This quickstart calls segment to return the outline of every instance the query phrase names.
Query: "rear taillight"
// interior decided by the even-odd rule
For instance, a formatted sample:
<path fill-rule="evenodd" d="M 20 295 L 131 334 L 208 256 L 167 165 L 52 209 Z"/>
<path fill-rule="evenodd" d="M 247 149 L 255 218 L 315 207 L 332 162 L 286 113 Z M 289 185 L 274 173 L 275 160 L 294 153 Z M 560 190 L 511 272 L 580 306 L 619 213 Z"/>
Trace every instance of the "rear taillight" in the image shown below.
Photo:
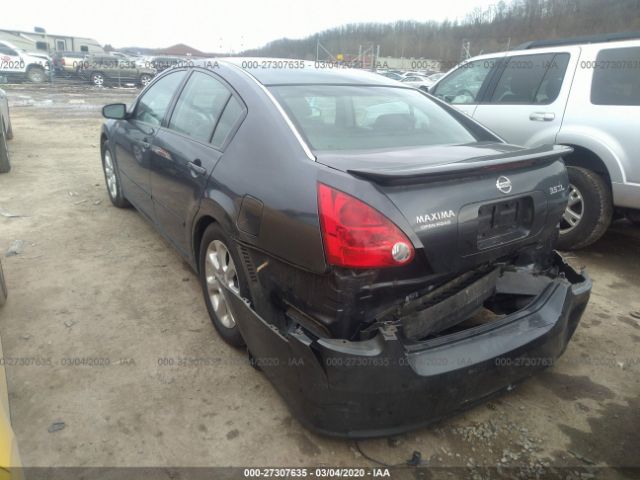
<path fill-rule="evenodd" d="M 379 268 L 406 265 L 413 259 L 415 253 L 412 244 L 403 232 L 379 211 L 352 196 L 323 184 L 318 183 L 318 204 L 321 228 L 327 260 L 330 265 L 354 268 Z"/>

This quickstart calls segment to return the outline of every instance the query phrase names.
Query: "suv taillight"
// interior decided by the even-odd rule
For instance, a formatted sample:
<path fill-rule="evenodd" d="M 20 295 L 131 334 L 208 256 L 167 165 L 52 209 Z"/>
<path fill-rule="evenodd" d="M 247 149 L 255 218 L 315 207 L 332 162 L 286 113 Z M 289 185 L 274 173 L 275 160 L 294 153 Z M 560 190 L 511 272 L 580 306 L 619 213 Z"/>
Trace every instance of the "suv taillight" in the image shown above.
<path fill-rule="evenodd" d="M 318 203 L 320 222 L 326 256 L 329 264 L 337 266 L 353 268 L 379 268 L 406 265 L 413 259 L 415 252 L 411 243 L 404 233 L 393 223 L 377 210 L 352 196 L 318 182 Z"/>

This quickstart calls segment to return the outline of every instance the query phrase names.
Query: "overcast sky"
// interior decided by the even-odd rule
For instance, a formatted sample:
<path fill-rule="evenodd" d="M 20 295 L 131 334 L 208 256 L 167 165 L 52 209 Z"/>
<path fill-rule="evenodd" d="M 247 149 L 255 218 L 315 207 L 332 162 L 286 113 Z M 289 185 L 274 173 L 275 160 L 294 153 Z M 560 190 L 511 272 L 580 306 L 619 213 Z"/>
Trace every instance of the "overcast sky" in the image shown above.
<path fill-rule="evenodd" d="M 43 27 L 50 33 L 92 37 L 102 44 L 111 44 L 115 47 L 135 46 L 157 48 L 183 43 L 205 52 L 238 51 L 261 46 L 268 42 L 282 37 L 301 38 L 331 27 L 354 22 L 391 22 L 397 20 L 439 20 L 461 18 L 475 8 L 495 4 L 498 0 L 403 0 L 381 1 L 347 0 L 264 0 L 176 0 L 169 2 L 158 0 L 113 0 L 98 2 L 83 0 L 69 0 L 62 2 L 47 0 L 5 0 L 1 9 L 0 28 L 32 31 L 35 26 Z"/>

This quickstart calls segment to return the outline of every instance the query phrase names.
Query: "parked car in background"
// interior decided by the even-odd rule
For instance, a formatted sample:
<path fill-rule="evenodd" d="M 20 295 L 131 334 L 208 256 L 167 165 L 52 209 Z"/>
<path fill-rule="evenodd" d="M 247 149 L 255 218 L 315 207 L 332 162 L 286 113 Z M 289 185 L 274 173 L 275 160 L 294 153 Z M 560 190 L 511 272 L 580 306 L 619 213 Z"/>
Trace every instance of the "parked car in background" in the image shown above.
<path fill-rule="evenodd" d="M 427 78 L 434 83 L 444 76 L 446 74 L 443 72 L 439 72 L 441 73 L 435 73 L 428 76 Z"/>
<path fill-rule="evenodd" d="M 41 83 L 47 80 L 50 66 L 50 59 L 47 55 L 39 53 L 30 53 L 23 50 L 6 41 L 0 41 L 0 76 L 4 76 L 22 81 L 27 80 L 34 83 Z"/>
<path fill-rule="evenodd" d="M 183 67 L 168 69 L 140 94 L 130 108 L 121 103 L 104 106 L 106 121 L 100 133 L 101 157 L 108 194 L 115 207 L 135 206 L 172 243 L 199 276 L 205 303 L 214 327 L 228 344 L 245 347 L 303 424 L 326 434 L 353 437 L 379 436 L 413 429 L 502 391 L 551 363 L 563 352 L 587 304 L 592 284 L 586 275 L 571 269 L 553 249 L 558 225 L 568 200 L 568 177 L 561 157 L 572 152 L 568 147 L 551 146 L 528 148 L 506 144 L 488 129 L 440 100 L 380 75 L 356 70 L 314 68 L 314 62 L 276 59 L 285 69 L 246 67 L 262 64 L 245 59 L 217 59 L 215 68 Z M 517 362 L 543 355 L 545 362 Z"/>
<path fill-rule="evenodd" d="M 170 56 L 156 56 L 147 61 L 146 66 L 153 68 L 159 73 L 169 68 L 173 67 L 177 65 L 188 65 L 191 60 L 185 59 L 180 57 Z"/>
<path fill-rule="evenodd" d="M 82 69 L 88 54 L 81 52 L 68 52 L 60 51 L 54 53 L 52 56 L 52 62 L 54 70 L 58 75 L 72 75 L 77 73 Z"/>
<path fill-rule="evenodd" d="M 431 86 L 435 83 L 428 78 L 423 76 L 413 75 L 409 75 L 411 76 L 406 76 L 401 79 L 401 82 L 407 85 L 424 91 L 428 91 Z"/>
<path fill-rule="evenodd" d="M 385 71 L 383 72 L 378 72 L 379 74 L 391 79 L 395 80 L 400 81 L 404 78 L 401 74 L 393 71 Z"/>
<path fill-rule="evenodd" d="M 86 58 L 82 69 L 79 73 L 93 85 L 98 86 L 125 84 L 131 83 L 142 86 L 146 86 L 156 74 L 155 69 L 138 66 L 136 61 L 131 59 L 113 55 L 101 55 L 93 54 Z"/>
<path fill-rule="evenodd" d="M 136 66 L 139 68 L 150 68 L 146 61 L 145 57 L 138 55 L 134 55 L 129 53 L 119 52 L 114 51 L 109 53 L 110 56 L 113 56 Z"/>
<path fill-rule="evenodd" d="M 0 88 L 0 173 L 5 173 L 9 171 L 11 167 L 7 145 L 7 140 L 13 139 L 13 132 L 9 112 L 8 99 L 5 91 Z"/>
<path fill-rule="evenodd" d="M 433 95 L 450 103 L 491 129 L 509 142 L 532 147 L 555 143 L 573 146 L 573 153 L 565 157 L 570 179 L 568 206 L 561 221 L 559 247 L 565 249 L 580 248 L 595 242 L 607 229 L 616 210 L 637 223 L 640 218 L 640 90 L 640 40 L 637 33 L 592 36 L 564 40 L 532 42 L 517 50 L 474 57 L 447 73 L 430 91 Z"/>

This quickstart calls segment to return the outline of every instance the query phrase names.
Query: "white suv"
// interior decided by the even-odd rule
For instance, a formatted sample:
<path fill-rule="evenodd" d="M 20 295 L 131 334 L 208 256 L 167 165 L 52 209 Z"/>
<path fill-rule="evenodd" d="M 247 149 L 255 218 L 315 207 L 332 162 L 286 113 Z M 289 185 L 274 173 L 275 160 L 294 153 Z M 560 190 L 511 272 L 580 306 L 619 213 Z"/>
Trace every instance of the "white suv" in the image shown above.
<path fill-rule="evenodd" d="M 452 104 L 489 128 L 510 143 L 528 146 L 557 143 L 572 146 L 575 152 L 565 157 L 570 179 L 570 199 L 560 226 L 559 249 L 580 248 L 595 242 L 606 230 L 616 209 L 636 223 L 640 221 L 640 37 L 628 34 L 617 34 L 555 41 L 531 42 L 518 50 L 474 57 L 459 65 L 444 76 L 429 90 L 431 94 Z"/>
<path fill-rule="evenodd" d="M 26 79 L 32 82 L 37 83 L 44 82 L 47 78 L 49 70 L 50 60 L 46 54 L 35 54 L 24 51 L 5 41 L 0 41 L 0 76 L 9 77 L 16 77 L 21 80 Z"/>

